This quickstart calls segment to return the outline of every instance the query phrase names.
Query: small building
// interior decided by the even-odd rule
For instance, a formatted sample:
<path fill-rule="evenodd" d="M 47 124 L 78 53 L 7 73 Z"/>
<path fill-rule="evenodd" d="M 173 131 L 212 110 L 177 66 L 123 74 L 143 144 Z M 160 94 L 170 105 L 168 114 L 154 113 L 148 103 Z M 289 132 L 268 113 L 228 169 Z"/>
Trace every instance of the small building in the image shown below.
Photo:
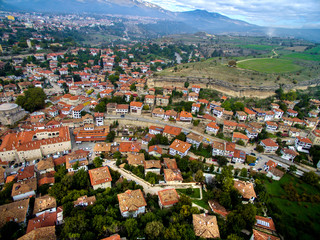
<path fill-rule="evenodd" d="M 272 153 L 276 152 L 279 147 L 279 146 L 276 142 L 269 138 L 267 139 L 261 140 L 260 145 L 263 146 L 265 154 L 266 153 Z"/>
<path fill-rule="evenodd" d="M 244 145 L 248 145 L 247 144 L 249 140 L 249 137 L 246 135 L 242 133 L 238 132 L 233 132 L 232 138 L 232 142 L 235 143 L 237 143 L 239 141 L 243 141 Z"/>
<path fill-rule="evenodd" d="M 224 218 L 226 218 L 229 213 L 230 212 L 226 210 L 225 207 L 224 207 L 216 200 L 209 200 L 208 203 L 211 209 L 214 213 L 218 214 Z"/>
<path fill-rule="evenodd" d="M 30 232 L 36 230 L 34 229 L 38 229 L 51 226 L 55 226 L 57 219 L 57 213 L 55 212 L 45 212 L 29 220 L 26 233 L 28 234 Z"/>
<path fill-rule="evenodd" d="M 76 207 L 86 207 L 92 205 L 96 202 L 96 197 L 94 196 L 89 197 L 86 195 L 84 196 L 82 196 L 77 199 L 77 200 L 73 202 L 75 208 Z"/>
<path fill-rule="evenodd" d="M 104 166 L 106 167 L 102 167 L 98 168 L 89 170 L 89 173 L 91 185 L 92 186 L 94 190 L 97 190 L 99 188 L 103 189 L 110 188 L 111 188 L 111 184 L 112 178 L 108 166 Z"/>
<path fill-rule="evenodd" d="M 287 148 L 282 148 L 281 151 L 281 155 L 282 153 L 281 158 L 282 158 L 286 160 L 291 161 L 293 162 L 295 158 L 295 157 L 299 155 L 299 153 L 294 150 Z"/>
<path fill-rule="evenodd" d="M 208 134 L 212 134 L 216 135 L 217 134 L 219 130 L 219 126 L 214 122 L 211 122 L 207 124 L 206 129 L 206 130 Z"/>
<path fill-rule="evenodd" d="M 306 153 L 308 154 L 310 149 L 312 146 L 312 144 L 311 140 L 306 137 L 300 137 L 298 136 L 295 140 L 295 147 L 297 151 Z"/>
<path fill-rule="evenodd" d="M 19 240 L 35 240 L 33 239 L 40 240 L 57 240 L 55 226 L 46 226 L 44 227 L 37 228 L 33 230 L 32 230 L 18 239 Z"/>
<path fill-rule="evenodd" d="M 139 189 L 135 190 L 128 190 L 123 193 L 117 195 L 118 197 L 120 211 L 122 216 L 125 217 L 136 217 L 140 214 L 145 213 L 145 208 L 147 204 L 143 195 L 142 191 Z"/>
<path fill-rule="evenodd" d="M 13 184 L 12 191 L 11 195 L 14 201 L 22 200 L 23 199 L 32 197 L 36 195 L 37 185 L 37 180 L 36 178 L 32 178 L 27 180 L 26 180 Z"/>
<path fill-rule="evenodd" d="M 46 212 L 50 213 L 55 212 L 56 212 L 56 206 L 57 208 L 56 200 L 55 198 L 49 195 L 45 195 L 35 199 L 33 213 L 34 215 L 38 216 Z"/>
<path fill-rule="evenodd" d="M 132 101 L 134 102 L 130 102 L 130 112 L 135 115 L 141 115 L 143 106 L 143 103 L 142 102 L 138 102 Z"/>
<path fill-rule="evenodd" d="M 311 131 L 308 135 L 307 137 L 312 141 L 313 145 L 315 145 L 319 146 L 320 144 L 320 130 L 318 129 L 314 129 L 316 130 Z"/>
<path fill-rule="evenodd" d="M 173 184 L 182 183 L 183 179 L 183 178 L 179 169 L 166 169 L 162 170 L 164 171 L 164 178 L 166 183 L 169 184 Z"/>
<path fill-rule="evenodd" d="M 145 173 L 146 176 L 148 172 L 150 172 L 160 175 L 161 165 L 161 164 L 160 160 L 147 160 L 149 161 L 144 161 L 144 165 Z"/>
<path fill-rule="evenodd" d="M 172 139 L 180 134 L 182 130 L 181 128 L 167 125 L 164 128 L 163 132 L 163 136 L 167 137 L 170 140 L 168 141 L 172 140 Z"/>
<path fill-rule="evenodd" d="M 191 144 L 195 147 L 198 148 L 200 145 L 202 141 L 203 137 L 192 132 L 190 132 L 186 137 L 186 142 Z"/>
<path fill-rule="evenodd" d="M 260 231 L 259 231 L 255 229 L 253 229 L 253 233 L 250 239 L 251 240 L 280 240 L 280 238 L 270 234 Z"/>
<path fill-rule="evenodd" d="M 175 159 L 173 157 L 172 159 L 168 158 L 164 158 L 163 160 L 164 162 L 164 166 L 169 169 L 178 169 L 178 167 Z"/>
<path fill-rule="evenodd" d="M 235 180 L 234 182 L 234 186 L 239 192 L 242 197 L 245 201 L 253 202 L 255 200 L 256 196 L 256 195 L 253 184 L 249 182 L 239 181 L 241 180 Z"/>
<path fill-rule="evenodd" d="M 150 126 L 149 129 L 149 134 L 155 135 L 159 134 L 163 134 L 162 133 L 164 130 L 164 128 L 156 126 Z"/>
<path fill-rule="evenodd" d="M 155 146 L 150 146 L 148 149 L 148 150 L 149 155 L 156 156 L 154 157 L 158 157 L 160 158 L 162 154 L 162 152 L 163 152 L 161 147 L 157 145 L 153 145 Z"/>
<path fill-rule="evenodd" d="M 0 216 L 0 228 L 2 228 L 8 221 L 12 221 L 18 223 L 18 224 L 25 223 L 26 223 L 27 214 L 29 209 L 29 203 L 30 199 L 25 199 L 23 200 L 17 201 L 7 204 L 1 205 L 0 208 L 1 215 Z"/>
<path fill-rule="evenodd" d="M 43 174 L 48 173 L 54 171 L 54 162 L 52 157 L 51 157 L 44 159 L 40 160 L 38 164 L 37 165 L 37 170 L 41 176 L 42 173 Z"/>
<path fill-rule="evenodd" d="M 178 139 L 175 139 L 172 143 L 169 148 L 169 154 L 174 156 L 176 155 L 180 155 L 178 156 L 182 157 L 186 156 L 188 152 L 191 147 L 191 144 L 184 142 Z"/>
<path fill-rule="evenodd" d="M 204 213 L 205 214 L 193 214 L 193 225 L 194 231 L 196 236 L 203 238 L 211 238 L 209 239 L 216 238 L 220 238 L 219 228 L 218 225 L 216 216 L 212 216 Z"/>
<path fill-rule="evenodd" d="M 160 208 L 169 208 L 173 206 L 175 204 L 179 202 L 179 196 L 176 190 L 177 189 L 166 189 L 164 190 L 158 191 L 159 203 Z"/>
<path fill-rule="evenodd" d="M 271 234 L 275 234 L 276 232 L 275 224 L 274 223 L 271 217 L 266 217 L 258 216 L 258 215 L 254 218 L 256 218 L 256 222 L 254 226 L 257 230 L 266 231 Z"/>
<path fill-rule="evenodd" d="M 144 166 L 145 159 L 145 155 L 142 153 L 128 153 L 127 156 L 127 160 L 129 165 L 137 166 L 142 165 L 140 166 Z"/>

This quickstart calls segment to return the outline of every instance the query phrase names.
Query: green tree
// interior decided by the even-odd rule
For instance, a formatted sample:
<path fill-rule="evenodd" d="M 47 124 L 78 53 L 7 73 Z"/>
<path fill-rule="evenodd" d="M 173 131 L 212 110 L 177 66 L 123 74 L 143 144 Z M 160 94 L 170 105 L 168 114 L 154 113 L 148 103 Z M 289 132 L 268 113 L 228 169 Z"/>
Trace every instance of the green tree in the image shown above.
<path fill-rule="evenodd" d="M 41 109 L 45 107 L 45 100 L 47 97 L 42 88 L 29 88 L 28 90 L 24 92 L 24 95 L 21 95 L 17 97 L 16 103 L 27 111 L 32 112 Z"/>
<path fill-rule="evenodd" d="M 302 177 L 302 180 L 309 184 L 314 185 L 318 185 L 319 183 L 319 177 L 315 172 L 311 171 L 307 172 L 306 171 Z"/>
<path fill-rule="evenodd" d="M 264 150 L 263 146 L 261 146 L 260 144 L 256 146 L 256 151 L 260 153 L 264 152 Z"/>
<path fill-rule="evenodd" d="M 133 239 L 137 234 L 139 232 L 138 227 L 138 223 L 136 219 L 131 218 L 127 219 L 124 223 L 124 226 L 130 239 Z"/>
<path fill-rule="evenodd" d="M 204 182 L 205 176 L 204 178 L 203 171 L 202 170 L 198 170 L 195 174 L 195 176 L 194 177 L 196 182 Z"/>
<path fill-rule="evenodd" d="M 99 157 L 95 157 L 93 161 L 93 163 L 96 168 L 101 167 L 102 167 L 103 159 Z"/>
<path fill-rule="evenodd" d="M 240 174 L 241 177 L 247 177 L 248 172 L 246 168 L 242 168 Z"/>
<path fill-rule="evenodd" d="M 184 84 L 184 87 L 187 88 L 189 87 L 189 82 L 187 80 Z"/>
<path fill-rule="evenodd" d="M 111 131 L 107 136 L 106 138 L 106 142 L 110 142 L 109 143 L 114 141 L 115 135 L 116 135 L 115 131 Z"/>
<path fill-rule="evenodd" d="M 221 174 L 217 175 L 216 179 L 217 179 L 218 184 L 220 185 L 222 190 L 226 192 L 229 192 L 233 187 L 233 179 L 232 166 L 224 166 L 222 169 Z"/>
<path fill-rule="evenodd" d="M 226 166 L 228 162 L 227 158 L 223 156 L 215 156 L 215 159 L 217 159 L 217 161 L 220 167 Z"/>
<path fill-rule="evenodd" d="M 148 222 L 145 228 L 145 232 L 149 239 L 156 239 L 161 236 L 164 230 L 164 226 L 163 226 L 162 222 L 158 221 Z"/>
<path fill-rule="evenodd" d="M 132 91 L 136 91 L 136 87 L 135 83 L 134 83 L 130 85 L 130 90 Z"/>

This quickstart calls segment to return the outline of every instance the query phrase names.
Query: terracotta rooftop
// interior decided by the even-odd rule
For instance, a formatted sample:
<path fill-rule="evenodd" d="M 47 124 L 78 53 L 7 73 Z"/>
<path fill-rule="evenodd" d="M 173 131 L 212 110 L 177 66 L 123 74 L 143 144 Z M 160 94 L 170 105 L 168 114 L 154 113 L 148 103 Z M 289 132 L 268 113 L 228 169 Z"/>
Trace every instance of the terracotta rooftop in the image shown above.
<path fill-rule="evenodd" d="M 46 196 L 39 197 L 35 199 L 34 205 L 33 214 L 35 214 L 39 212 L 41 212 L 48 209 L 55 208 L 57 207 L 56 200 L 54 197 L 48 195 L 44 195 Z"/>
<path fill-rule="evenodd" d="M 13 197 L 22 194 L 32 191 L 36 191 L 37 189 L 37 180 L 36 178 L 32 178 L 30 179 L 15 183 L 12 188 L 12 191 L 11 196 Z M 26 196 L 26 198 L 28 197 L 30 196 Z"/>
<path fill-rule="evenodd" d="M 17 177 L 18 181 L 22 181 L 21 180 L 30 178 L 34 177 L 35 172 L 34 171 L 34 165 L 30 165 L 32 166 L 23 167 L 19 169 Z"/>
<path fill-rule="evenodd" d="M 169 169 L 178 169 L 178 167 L 175 159 L 173 157 L 172 159 L 168 158 L 164 158 L 164 160 L 163 158 L 165 166 Z"/>
<path fill-rule="evenodd" d="M 277 237 L 270 234 L 265 233 L 257 230 L 255 229 L 253 229 L 253 236 L 254 238 L 252 239 L 257 240 L 279 240 L 281 239 Z"/>
<path fill-rule="evenodd" d="M 199 135 L 192 132 L 190 132 L 186 137 L 193 140 L 198 142 L 202 142 L 203 137 Z"/>
<path fill-rule="evenodd" d="M 17 239 L 20 240 L 54 240 L 58 239 L 56 237 L 55 230 L 55 226 L 49 226 L 47 227 L 38 228 L 34 230 L 33 230 L 30 232 L 19 238 Z"/>
<path fill-rule="evenodd" d="M 175 139 L 170 146 L 170 148 L 174 149 L 175 150 L 180 152 L 181 153 L 185 153 L 191 146 L 192 145 L 188 143 L 180 140 L 179 139 Z"/>
<path fill-rule="evenodd" d="M 265 146 L 270 147 L 278 147 L 278 144 L 274 141 L 272 139 L 268 138 L 268 139 L 261 140 L 261 141 Z"/>
<path fill-rule="evenodd" d="M 76 201 L 72 202 L 74 203 L 74 206 L 83 206 L 92 205 L 96 202 L 96 198 L 95 196 L 87 197 L 87 195 L 79 197 Z"/>
<path fill-rule="evenodd" d="M 19 223 L 23 222 L 25 221 L 28 210 L 29 204 L 29 200 L 31 199 L 25 199 L 23 200 L 17 201 L 7 204 L 1 205 L 0 208 L 0 227 L 4 227 L 2 226 L 6 224 L 5 223 L 11 220 L 16 222 Z"/>
<path fill-rule="evenodd" d="M 207 127 L 217 129 L 219 129 L 219 127 L 215 122 L 211 122 L 207 124 Z"/>
<path fill-rule="evenodd" d="M 145 169 L 149 169 L 154 168 L 161 169 L 161 161 L 159 160 L 147 160 L 149 161 L 144 161 L 144 167 Z"/>
<path fill-rule="evenodd" d="M 236 127 L 237 126 L 237 122 L 233 121 L 225 120 L 224 121 L 223 125 L 226 126 L 224 125 L 229 126 Z"/>
<path fill-rule="evenodd" d="M 154 151 L 160 154 L 162 154 L 162 148 L 160 146 L 156 145 L 152 146 L 151 145 L 148 149 L 148 151 L 149 153 Z"/>
<path fill-rule="evenodd" d="M 92 186 L 97 185 L 108 182 L 111 182 L 112 180 L 112 179 L 108 166 L 104 166 L 106 167 L 102 167 L 94 169 L 89 170 L 90 181 Z"/>
<path fill-rule="evenodd" d="M 233 134 L 233 138 L 246 140 L 250 140 L 249 139 L 245 134 L 238 132 L 234 132 Z"/>
<path fill-rule="evenodd" d="M 163 133 L 166 133 L 171 135 L 178 136 L 181 132 L 182 129 L 178 127 L 175 127 L 167 125 L 164 127 L 164 129 Z"/>
<path fill-rule="evenodd" d="M 120 142 L 119 147 L 119 151 L 122 152 L 134 152 L 138 153 L 141 149 L 141 143 L 137 142 Z"/>
<path fill-rule="evenodd" d="M 246 182 L 238 180 L 235 180 L 234 183 L 234 187 L 237 189 L 244 199 L 251 199 L 252 197 L 256 198 L 256 195 L 253 184 L 251 183 Z"/>
<path fill-rule="evenodd" d="M 72 168 L 78 161 L 80 166 L 85 166 L 89 164 L 87 157 L 89 153 L 89 151 L 86 151 L 79 149 L 65 156 L 66 158 L 66 169 L 68 169 Z"/>
<path fill-rule="evenodd" d="M 145 157 L 143 153 L 139 153 L 131 154 L 133 153 L 128 153 L 127 156 L 127 160 L 129 165 L 144 165 L 145 159 Z"/>
<path fill-rule="evenodd" d="M 225 217 L 229 214 L 229 210 L 228 212 L 222 205 L 221 206 L 217 200 L 209 200 L 208 202 L 210 207 L 212 210 L 214 212 Z"/>
<path fill-rule="evenodd" d="M 38 164 L 37 165 L 37 170 L 40 171 L 48 169 L 54 168 L 54 162 L 52 157 L 48 157 L 50 158 L 40 160 Z"/>
<path fill-rule="evenodd" d="M 175 189 L 166 189 L 164 190 L 158 191 L 159 200 L 163 206 L 172 205 L 178 202 L 179 200 L 179 196 Z"/>
<path fill-rule="evenodd" d="M 193 224 L 195 235 L 200 237 L 203 238 L 220 238 L 219 228 L 217 223 L 217 219 L 216 216 L 212 216 L 205 214 L 193 214 Z"/>
<path fill-rule="evenodd" d="M 102 240 L 121 240 L 120 235 L 118 234 L 114 234 L 116 235 L 113 235 L 109 237 L 101 239 Z"/>
<path fill-rule="evenodd" d="M 312 142 L 309 138 L 305 137 L 302 137 L 298 136 L 297 139 L 301 142 L 308 144 L 312 144 Z"/>
<path fill-rule="evenodd" d="M 133 211 L 137 211 L 140 207 L 146 206 L 147 204 L 143 195 L 142 191 L 139 189 L 135 190 L 128 190 L 123 193 L 116 195 L 118 196 L 119 206 L 121 212 L 125 212 L 129 211 L 129 212 Z"/>
<path fill-rule="evenodd" d="M 39 228 L 51 226 L 55 226 L 57 219 L 57 212 L 46 212 L 36 217 L 29 220 L 26 233 L 32 232 L 31 231 Z"/>
<path fill-rule="evenodd" d="M 171 181 L 183 181 L 183 178 L 179 169 L 166 169 L 162 170 L 164 171 L 164 178 L 166 182 Z"/>
<path fill-rule="evenodd" d="M 94 152 L 111 152 L 111 143 L 101 142 L 97 143 L 96 143 L 93 149 Z"/>

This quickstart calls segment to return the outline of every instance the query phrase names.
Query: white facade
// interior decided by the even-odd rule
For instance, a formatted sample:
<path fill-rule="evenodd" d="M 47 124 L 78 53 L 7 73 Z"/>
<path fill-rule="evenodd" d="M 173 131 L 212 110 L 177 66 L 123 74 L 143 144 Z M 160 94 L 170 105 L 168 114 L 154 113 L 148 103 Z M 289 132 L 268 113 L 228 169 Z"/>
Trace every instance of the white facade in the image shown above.
<path fill-rule="evenodd" d="M 124 217 L 136 217 L 140 214 L 145 213 L 145 206 L 141 206 L 143 207 L 138 207 L 140 208 L 136 211 L 128 212 L 130 211 L 121 212 L 121 215 Z"/>

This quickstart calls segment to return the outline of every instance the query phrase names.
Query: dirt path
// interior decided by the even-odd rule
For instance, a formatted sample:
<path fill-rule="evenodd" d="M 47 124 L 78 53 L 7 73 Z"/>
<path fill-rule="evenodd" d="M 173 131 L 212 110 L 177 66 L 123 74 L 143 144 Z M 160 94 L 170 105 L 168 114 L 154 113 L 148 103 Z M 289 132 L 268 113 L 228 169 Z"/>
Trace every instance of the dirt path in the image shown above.
<path fill-rule="evenodd" d="M 238 63 L 247 61 L 251 60 L 260 59 L 269 59 L 270 57 L 270 59 L 278 56 L 278 55 L 274 49 L 272 49 L 273 55 L 268 58 L 254 58 L 246 59 L 238 61 L 236 62 Z"/>

